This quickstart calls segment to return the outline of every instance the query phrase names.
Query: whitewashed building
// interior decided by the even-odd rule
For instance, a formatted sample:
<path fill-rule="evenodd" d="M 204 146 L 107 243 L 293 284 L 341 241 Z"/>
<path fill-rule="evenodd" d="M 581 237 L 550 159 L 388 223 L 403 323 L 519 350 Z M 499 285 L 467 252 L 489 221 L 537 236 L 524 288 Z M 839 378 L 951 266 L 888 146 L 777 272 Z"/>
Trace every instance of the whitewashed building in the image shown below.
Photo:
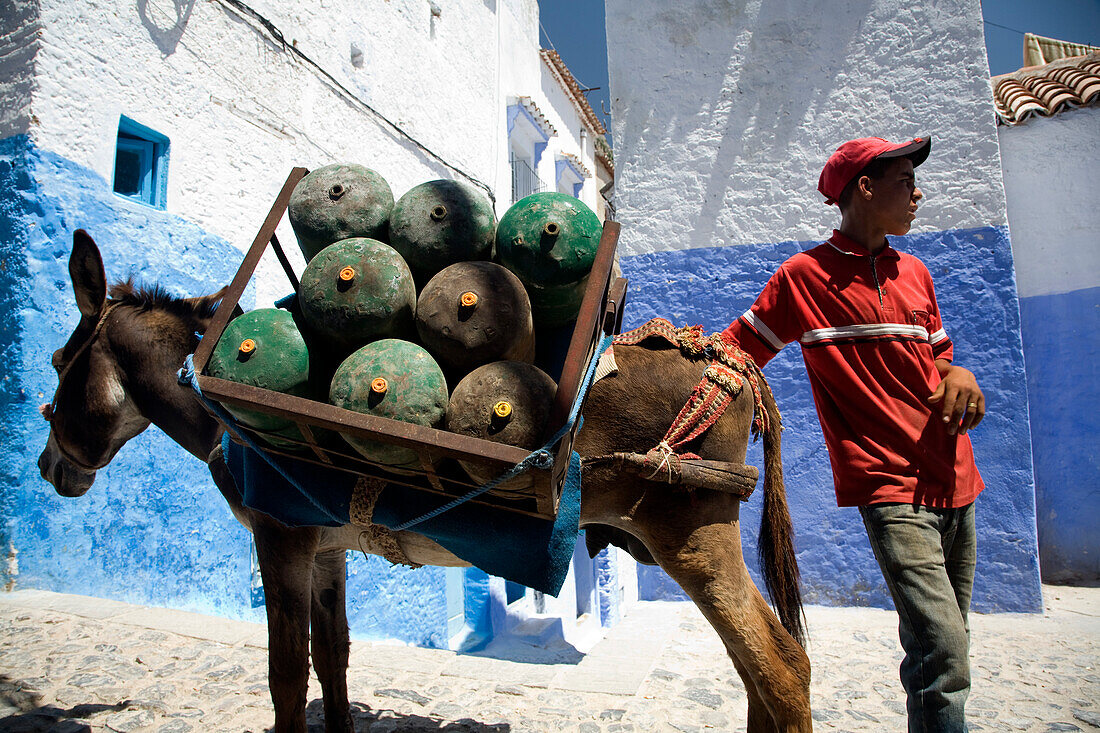
<path fill-rule="evenodd" d="M 980 555 L 973 602 L 977 610 L 1042 610 L 1035 522 L 1035 498 L 1019 308 L 979 1 L 971 0 L 917 3 L 889 0 L 843 3 L 687 0 L 672 4 L 658 0 L 606 0 L 618 219 L 622 224 L 621 263 L 633 293 L 625 328 L 657 315 L 719 331 L 749 308 L 771 274 L 790 256 L 826 240 L 840 218 L 815 189 L 823 163 L 842 141 L 871 135 L 899 141 L 930 134 L 932 155 L 916 172 L 924 197 L 913 231 L 896 244 L 920 257 L 929 267 L 958 363 L 974 371 L 987 396 L 988 416 L 972 436 L 978 466 L 989 488 L 977 500 Z M 836 508 L 830 466 L 798 348 L 791 344 L 764 369 L 784 416 L 784 468 L 805 600 L 834 605 L 890 604 L 857 511 Z M 664 574 L 647 567 L 638 572 L 642 598 L 682 597 Z M 752 497 L 740 515 L 747 557 L 752 557 L 760 504 Z"/>
<path fill-rule="evenodd" d="M 1054 582 L 1094 582 L 1100 578 L 1100 535 L 1095 531 L 1100 515 L 1094 492 L 1100 484 L 1100 466 L 1095 449 L 1100 433 L 1100 281 L 1100 51 L 1028 34 L 1024 48 L 1038 52 L 1033 64 L 991 80 L 1020 303 L 1036 487 L 1036 510 L 1041 566 L 1044 579 Z"/>
<path fill-rule="evenodd" d="M 397 197 L 422 181 L 445 177 L 472 181 L 494 196 L 498 218 L 521 194 L 534 190 L 566 191 L 596 210 L 599 199 L 594 142 L 604 131 L 558 54 L 539 49 L 536 0 L 392 0 L 383 3 L 228 0 L 124 2 L 120 0 L 12 0 L 0 16 L 0 234 L 4 448 L 9 459 L 0 479 L 1 537 L 8 560 L 3 580 L 8 587 L 49 589 L 248 618 L 259 613 L 247 532 L 234 522 L 202 464 L 187 455 L 154 428 L 133 439 L 81 500 L 59 498 L 38 475 L 35 461 L 48 433 L 36 410 L 57 384 L 47 356 L 62 344 L 77 320 L 66 268 L 73 229 L 86 228 L 100 245 L 110 281 L 132 275 L 185 296 L 212 292 L 229 281 L 291 168 L 355 161 L 383 174 Z M 549 599 L 474 571 L 394 568 L 380 558 L 355 556 L 349 564 L 348 599 L 353 635 L 437 646 L 481 644 L 509 630 L 559 638 L 581 647 L 599 637 L 601 624 L 615 617 L 607 598 L 623 596 L 616 579 L 606 577 L 615 557 L 589 561 L 581 551 L 559 599 Z M 266 307 L 289 290 L 276 258 L 266 254 L 245 307 Z M 287 221 L 277 231 L 299 273 L 303 265 Z"/>

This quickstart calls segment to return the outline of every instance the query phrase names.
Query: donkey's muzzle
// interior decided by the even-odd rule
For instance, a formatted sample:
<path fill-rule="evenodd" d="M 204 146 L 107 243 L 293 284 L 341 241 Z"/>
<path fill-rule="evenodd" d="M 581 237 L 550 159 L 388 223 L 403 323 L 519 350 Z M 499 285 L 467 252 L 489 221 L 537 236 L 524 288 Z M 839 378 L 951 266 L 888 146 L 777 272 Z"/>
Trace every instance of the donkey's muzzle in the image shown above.
<path fill-rule="evenodd" d="M 96 475 L 95 471 L 88 472 L 69 463 L 52 447 L 52 437 L 38 459 L 38 465 L 42 478 L 53 485 L 59 495 L 67 497 L 79 497 L 86 493 L 94 482 Z"/>

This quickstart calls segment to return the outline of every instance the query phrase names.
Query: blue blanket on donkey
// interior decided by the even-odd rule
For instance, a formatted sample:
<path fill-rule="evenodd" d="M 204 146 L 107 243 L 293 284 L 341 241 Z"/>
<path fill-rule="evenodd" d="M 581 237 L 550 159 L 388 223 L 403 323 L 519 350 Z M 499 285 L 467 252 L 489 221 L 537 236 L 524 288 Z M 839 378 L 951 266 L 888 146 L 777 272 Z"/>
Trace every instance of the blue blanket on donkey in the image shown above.
<path fill-rule="evenodd" d="M 580 458 L 574 451 L 554 522 L 482 505 L 464 503 L 409 529 L 432 539 L 458 557 L 489 573 L 552 595 L 558 594 L 566 577 L 578 533 L 580 505 Z M 247 507 L 266 513 L 289 526 L 337 526 L 350 523 L 350 504 L 356 477 L 349 473 L 269 454 L 282 470 L 310 494 L 309 499 L 254 450 L 231 441 L 227 432 L 223 438 L 223 455 Z M 390 487 L 383 491 L 374 508 L 373 521 L 390 528 L 418 518 L 450 501 L 428 493 Z"/>

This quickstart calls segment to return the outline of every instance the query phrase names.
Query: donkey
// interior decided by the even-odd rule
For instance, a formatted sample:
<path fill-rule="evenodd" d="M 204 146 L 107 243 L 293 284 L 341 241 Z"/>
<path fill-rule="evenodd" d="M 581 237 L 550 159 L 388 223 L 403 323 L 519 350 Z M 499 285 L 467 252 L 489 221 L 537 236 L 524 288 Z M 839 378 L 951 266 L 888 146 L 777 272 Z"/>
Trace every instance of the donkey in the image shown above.
<path fill-rule="evenodd" d="M 198 298 L 174 299 L 159 288 L 139 288 L 129 281 L 108 288 L 100 252 L 89 234 L 76 230 L 69 267 L 81 320 L 65 345 L 52 356 L 60 380 L 52 402 L 41 409 L 51 428 L 39 462 L 41 474 L 62 496 L 81 497 L 123 444 L 153 423 L 208 466 L 215 483 L 239 521 L 253 533 L 264 587 L 269 631 L 269 683 L 278 733 L 306 731 L 305 707 L 310 653 L 322 689 L 326 731 L 352 731 L 346 681 L 349 641 L 344 592 L 346 549 L 383 555 L 387 548 L 365 541 L 361 526 L 288 528 L 270 516 L 247 508 L 221 456 L 220 429 L 188 388 L 178 385 L 176 372 L 210 322 L 224 291 Z M 626 548 L 642 561 L 658 563 L 683 588 L 718 633 L 747 690 L 749 731 L 810 731 L 809 661 L 802 647 L 801 607 L 790 520 L 782 481 L 778 412 L 765 382 L 760 384 L 773 429 L 765 432 L 764 510 L 761 525 L 761 559 L 780 622 L 749 576 L 740 548 L 739 499 L 732 494 L 702 489 L 690 491 L 628 475 L 609 462 L 594 461 L 584 469 L 580 521 L 590 540 L 600 537 Z M 590 390 L 575 447 L 582 457 L 646 451 L 661 439 L 701 376 L 706 363 L 684 357 L 679 349 L 616 345 L 617 376 L 600 379 Z M 691 448 L 702 457 L 744 463 L 754 409 L 752 395 L 734 400 L 723 415 Z M 410 530 L 391 534 L 412 563 L 452 566 L 469 565 L 433 541 Z"/>

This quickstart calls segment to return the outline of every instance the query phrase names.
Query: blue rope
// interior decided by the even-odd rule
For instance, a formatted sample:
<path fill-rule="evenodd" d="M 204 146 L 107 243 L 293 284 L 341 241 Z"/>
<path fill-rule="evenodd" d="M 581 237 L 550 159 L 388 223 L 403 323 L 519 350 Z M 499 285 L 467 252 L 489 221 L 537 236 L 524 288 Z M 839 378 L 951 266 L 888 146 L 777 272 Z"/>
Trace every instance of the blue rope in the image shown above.
<path fill-rule="evenodd" d="M 316 509 L 330 520 L 340 525 L 346 524 L 344 519 L 332 513 L 329 509 L 318 502 L 309 492 L 284 470 L 274 458 L 249 435 L 240 429 L 234 417 L 220 404 L 209 399 L 202 393 L 193 364 L 193 354 L 189 354 L 185 359 L 184 367 L 179 370 L 177 377 L 181 385 L 190 386 L 198 397 L 223 423 L 230 432 L 256 452 Z"/>
<path fill-rule="evenodd" d="M 579 412 L 592 382 L 600 356 L 611 344 L 612 337 L 609 333 L 602 339 L 591 360 L 565 424 L 540 448 L 535 450 L 510 469 L 491 481 L 421 516 L 391 527 L 391 531 L 402 531 L 440 515 L 489 491 L 532 468 L 549 469 L 553 464 L 552 447 L 571 430 L 580 417 Z M 334 517 L 328 509 L 322 506 L 294 479 L 285 472 L 264 449 L 245 433 L 237 429 L 236 421 L 221 405 L 210 400 L 201 391 L 193 365 L 193 355 L 187 355 L 184 368 L 179 371 L 180 384 L 190 385 L 198 396 L 226 425 L 230 430 L 258 453 L 317 509 L 337 522 L 342 523 L 341 519 Z"/>

